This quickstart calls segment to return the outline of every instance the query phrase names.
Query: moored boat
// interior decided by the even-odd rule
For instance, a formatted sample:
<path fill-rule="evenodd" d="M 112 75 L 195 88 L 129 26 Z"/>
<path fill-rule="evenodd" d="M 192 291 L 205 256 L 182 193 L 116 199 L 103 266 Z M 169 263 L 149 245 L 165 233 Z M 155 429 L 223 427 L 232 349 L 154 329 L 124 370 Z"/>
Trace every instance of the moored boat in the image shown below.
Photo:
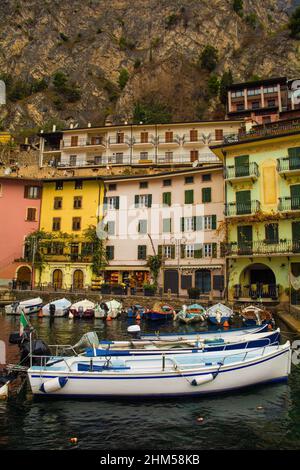
<path fill-rule="evenodd" d="M 204 323 L 206 320 L 206 312 L 204 308 L 204 307 L 199 304 L 193 304 L 189 306 L 183 305 L 182 310 L 178 313 L 176 314 L 175 319 L 176 320 L 186 324 L 200 322 Z"/>
<path fill-rule="evenodd" d="M 139 304 L 135 304 L 127 308 L 127 317 L 130 318 L 138 318 L 142 319 L 143 318 L 146 311 L 146 308 Z"/>
<path fill-rule="evenodd" d="M 213 394 L 245 388 L 249 386 L 274 382 L 286 381 L 290 372 L 291 364 L 291 353 L 290 342 L 283 345 L 271 346 L 255 349 L 216 352 L 210 352 L 152 357 L 124 357 L 120 356 L 95 358 L 78 356 L 67 358 L 56 358 L 45 365 L 31 366 L 27 371 L 31 389 L 34 395 L 79 397 L 84 396 L 109 397 L 149 397 L 153 398 L 158 397 L 187 396 Z"/>
<path fill-rule="evenodd" d="M 94 312 L 95 314 L 95 318 L 100 319 L 106 319 L 108 320 L 117 318 L 121 313 L 122 309 L 122 304 L 119 302 L 113 299 L 114 300 L 104 302 L 100 302 L 102 303 L 96 305 L 95 308 Z"/>
<path fill-rule="evenodd" d="M 82 300 L 71 305 L 70 309 L 70 313 L 72 314 L 74 318 L 80 318 L 89 319 L 94 317 L 95 304 L 87 299 Z"/>
<path fill-rule="evenodd" d="M 5 313 L 8 314 L 20 315 L 21 313 L 22 312 L 26 314 L 33 314 L 38 313 L 41 309 L 43 304 L 43 300 L 39 297 L 35 298 L 22 301 L 17 301 L 12 303 L 12 304 L 5 306 Z"/>
<path fill-rule="evenodd" d="M 262 307 L 259 307 L 255 305 L 249 305 L 241 309 L 240 314 L 242 318 L 245 325 L 248 326 L 267 324 L 273 325 L 274 322 L 272 313 L 268 310 Z"/>
<path fill-rule="evenodd" d="M 223 304 L 219 303 L 214 305 L 207 309 L 206 313 L 209 320 L 212 324 L 217 325 L 223 325 L 224 323 L 229 321 L 234 314 L 232 310 L 232 309 Z"/>
<path fill-rule="evenodd" d="M 167 304 L 165 304 L 161 302 L 155 302 L 155 303 L 151 309 L 145 311 L 144 317 L 149 320 L 170 320 L 174 318 L 176 314 L 174 308 Z"/>
<path fill-rule="evenodd" d="M 49 316 L 62 317 L 67 315 L 71 306 L 71 302 L 67 299 L 65 298 L 61 298 L 63 299 L 58 299 L 51 302 L 43 306 L 42 310 L 43 316 Z"/>

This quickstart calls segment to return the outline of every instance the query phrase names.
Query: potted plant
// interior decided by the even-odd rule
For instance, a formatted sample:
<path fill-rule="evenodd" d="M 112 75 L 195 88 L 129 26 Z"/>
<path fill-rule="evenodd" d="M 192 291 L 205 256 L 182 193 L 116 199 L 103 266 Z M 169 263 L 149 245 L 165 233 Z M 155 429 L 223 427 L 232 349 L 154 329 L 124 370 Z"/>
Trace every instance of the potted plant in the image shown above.
<path fill-rule="evenodd" d="M 190 299 L 199 299 L 200 297 L 200 289 L 195 287 L 192 287 L 188 289 L 188 294 Z"/>
<path fill-rule="evenodd" d="M 153 284 L 145 284 L 143 285 L 144 291 L 144 295 L 147 296 L 154 296 L 156 291 L 156 286 Z"/>
<path fill-rule="evenodd" d="M 125 284 L 116 284 L 112 286 L 111 289 L 112 294 L 117 295 L 124 295 L 125 293 Z"/>
<path fill-rule="evenodd" d="M 101 294 L 110 294 L 111 292 L 111 287 L 109 283 L 103 283 L 101 286 Z"/>

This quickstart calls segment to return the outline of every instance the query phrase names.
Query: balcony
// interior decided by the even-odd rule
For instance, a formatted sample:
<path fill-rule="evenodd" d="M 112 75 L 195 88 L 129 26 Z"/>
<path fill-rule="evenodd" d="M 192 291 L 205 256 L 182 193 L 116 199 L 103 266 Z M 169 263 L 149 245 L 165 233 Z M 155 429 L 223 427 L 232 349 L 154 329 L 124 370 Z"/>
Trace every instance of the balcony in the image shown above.
<path fill-rule="evenodd" d="M 279 285 L 275 284 L 263 284 L 259 283 L 257 284 L 246 285 L 236 284 L 234 287 L 234 299 L 242 301 L 256 300 L 269 301 L 278 301 L 279 297 Z"/>
<path fill-rule="evenodd" d="M 290 240 L 282 239 L 277 242 L 277 241 L 266 240 L 260 241 L 237 243 L 238 242 L 229 243 L 223 247 L 223 254 L 228 257 L 243 256 L 272 256 L 296 254 L 300 253 L 300 241 L 296 240 Z"/>
<path fill-rule="evenodd" d="M 130 146 L 131 145 L 131 141 L 130 137 L 126 135 L 127 136 L 121 137 L 109 137 L 108 140 L 108 146 L 112 149 L 116 148 L 114 149 L 126 148 Z"/>
<path fill-rule="evenodd" d="M 294 119 L 289 121 L 277 121 L 269 124 L 254 126 L 251 130 L 247 132 L 243 130 L 235 134 L 228 135 L 224 135 L 223 142 L 225 144 L 229 144 L 237 142 L 249 141 L 248 140 L 280 135 L 300 132 L 300 119 Z"/>
<path fill-rule="evenodd" d="M 166 138 L 159 136 L 158 139 L 158 146 L 163 147 L 171 148 L 175 148 L 179 146 L 180 144 L 180 137 L 178 136 L 171 138 Z"/>
<path fill-rule="evenodd" d="M 152 135 L 147 138 L 149 139 L 143 139 L 133 138 L 132 142 L 135 149 L 136 148 L 151 148 L 155 146 L 155 139 Z"/>
<path fill-rule="evenodd" d="M 277 170 L 280 175 L 285 177 L 286 176 L 300 175 L 300 156 L 298 157 L 286 157 L 278 159 L 277 160 Z"/>
<path fill-rule="evenodd" d="M 236 203 L 236 202 L 225 204 L 225 216 L 230 217 L 252 215 L 260 211 L 260 202 L 257 200 L 253 200 L 245 203 Z"/>
<path fill-rule="evenodd" d="M 279 198 L 278 210 L 281 212 L 300 211 L 300 197 L 296 197 L 290 196 L 291 197 L 287 197 Z"/>
<path fill-rule="evenodd" d="M 259 171 L 257 163 L 253 162 L 248 165 L 242 166 L 234 166 L 234 165 L 226 167 L 225 172 L 225 179 L 230 182 L 234 182 L 251 181 L 253 182 L 257 180 L 259 176 Z"/>

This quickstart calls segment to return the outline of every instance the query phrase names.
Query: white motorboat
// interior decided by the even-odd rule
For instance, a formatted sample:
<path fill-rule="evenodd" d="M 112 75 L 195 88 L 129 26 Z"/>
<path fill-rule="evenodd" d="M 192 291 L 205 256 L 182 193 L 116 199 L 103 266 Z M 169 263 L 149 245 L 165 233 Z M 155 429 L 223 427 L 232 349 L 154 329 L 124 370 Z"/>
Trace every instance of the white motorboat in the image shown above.
<path fill-rule="evenodd" d="M 63 299 L 58 299 L 51 302 L 43 306 L 42 310 L 43 314 L 43 316 L 50 316 L 52 315 L 56 317 L 62 317 L 67 315 L 71 306 L 71 302 L 67 299 L 65 298 L 61 298 Z"/>
<path fill-rule="evenodd" d="M 101 304 L 97 304 L 95 308 L 95 318 L 105 319 L 114 319 L 118 317 L 121 313 L 122 309 L 122 304 L 114 299 L 110 301 L 102 302 Z"/>
<path fill-rule="evenodd" d="M 79 301 L 71 305 L 70 310 L 71 315 L 72 313 L 73 318 L 83 318 L 87 319 L 94 318 L 95 304 L 87 299 L 83 299 L 85 300 Z"/>
<path fill-rule="evenodd" d="M 31 314 L 38 313 L 41 309 L 43 304 L 43 300 L 39 297 L 35 298 L 22 301 L 17 301 L 12 303 L 12 304 L 5 306 L 5 313 L 8 314 L 20 315 L 21 313 L 22 312 L 26 314 Z"/>
<path fill-rule="evenodd" d="M 163 397 L 186 396 L 213 394 L 240 389 L 250 386 L 274 382 L 286 381 L 290 372 L 291 364 L 291 353 L 290 342 L 283 345 L 271 346 L 255 349 L 215 352 L 201 352 L 189 354 L 166 355 L 162 354 L 157 357 L 124 357 L 120 356 L 95 358 L 79 356 L 48 358 L 46 365 L 31 366 L 27 372 L 33 395 L 80 397 L 84 396 L 107 397 Z"/>

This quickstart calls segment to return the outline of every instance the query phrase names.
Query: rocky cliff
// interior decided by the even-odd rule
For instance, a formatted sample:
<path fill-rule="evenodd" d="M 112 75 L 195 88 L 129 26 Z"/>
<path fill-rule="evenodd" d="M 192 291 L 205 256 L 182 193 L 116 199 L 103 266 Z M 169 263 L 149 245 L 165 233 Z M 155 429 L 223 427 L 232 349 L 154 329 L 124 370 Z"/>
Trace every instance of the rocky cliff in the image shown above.
<path fill-rule="evenodd" d="M 7 82 L 8 98 L 7 106 L 0 108 L 0 124 L 16 131 L 30 127 L 34 129 L 54 122 L 61 123 L 74 121 L 85 125 L 89 120 L 94 124 L 102 124 L 107 116 L 111 115 L 115 121 L 131 118 L 138 102 L 159 108 L 159 112 L 166 113 L 174 120 L 184 120 L 223 116 L 224 110 L 215 91 L 208 90 L 210 81 L 220 79 L 225 71 L 231 70 L 235 82 L 257 76 L 262 77 L 287 75 L 293 77 L 300 77 L 300 41 L 290 39 L 287 24 L 290 12 L 297 2 L 277 0 L 241 0 L 242 11 L 234 12 L 232 0 L 27 0 L 0 0 L 0 75 Z M 214 46 L 218 54 L 216 66 L 212 73 L 200 64 L 199 57 L 206 45 Z"/>

